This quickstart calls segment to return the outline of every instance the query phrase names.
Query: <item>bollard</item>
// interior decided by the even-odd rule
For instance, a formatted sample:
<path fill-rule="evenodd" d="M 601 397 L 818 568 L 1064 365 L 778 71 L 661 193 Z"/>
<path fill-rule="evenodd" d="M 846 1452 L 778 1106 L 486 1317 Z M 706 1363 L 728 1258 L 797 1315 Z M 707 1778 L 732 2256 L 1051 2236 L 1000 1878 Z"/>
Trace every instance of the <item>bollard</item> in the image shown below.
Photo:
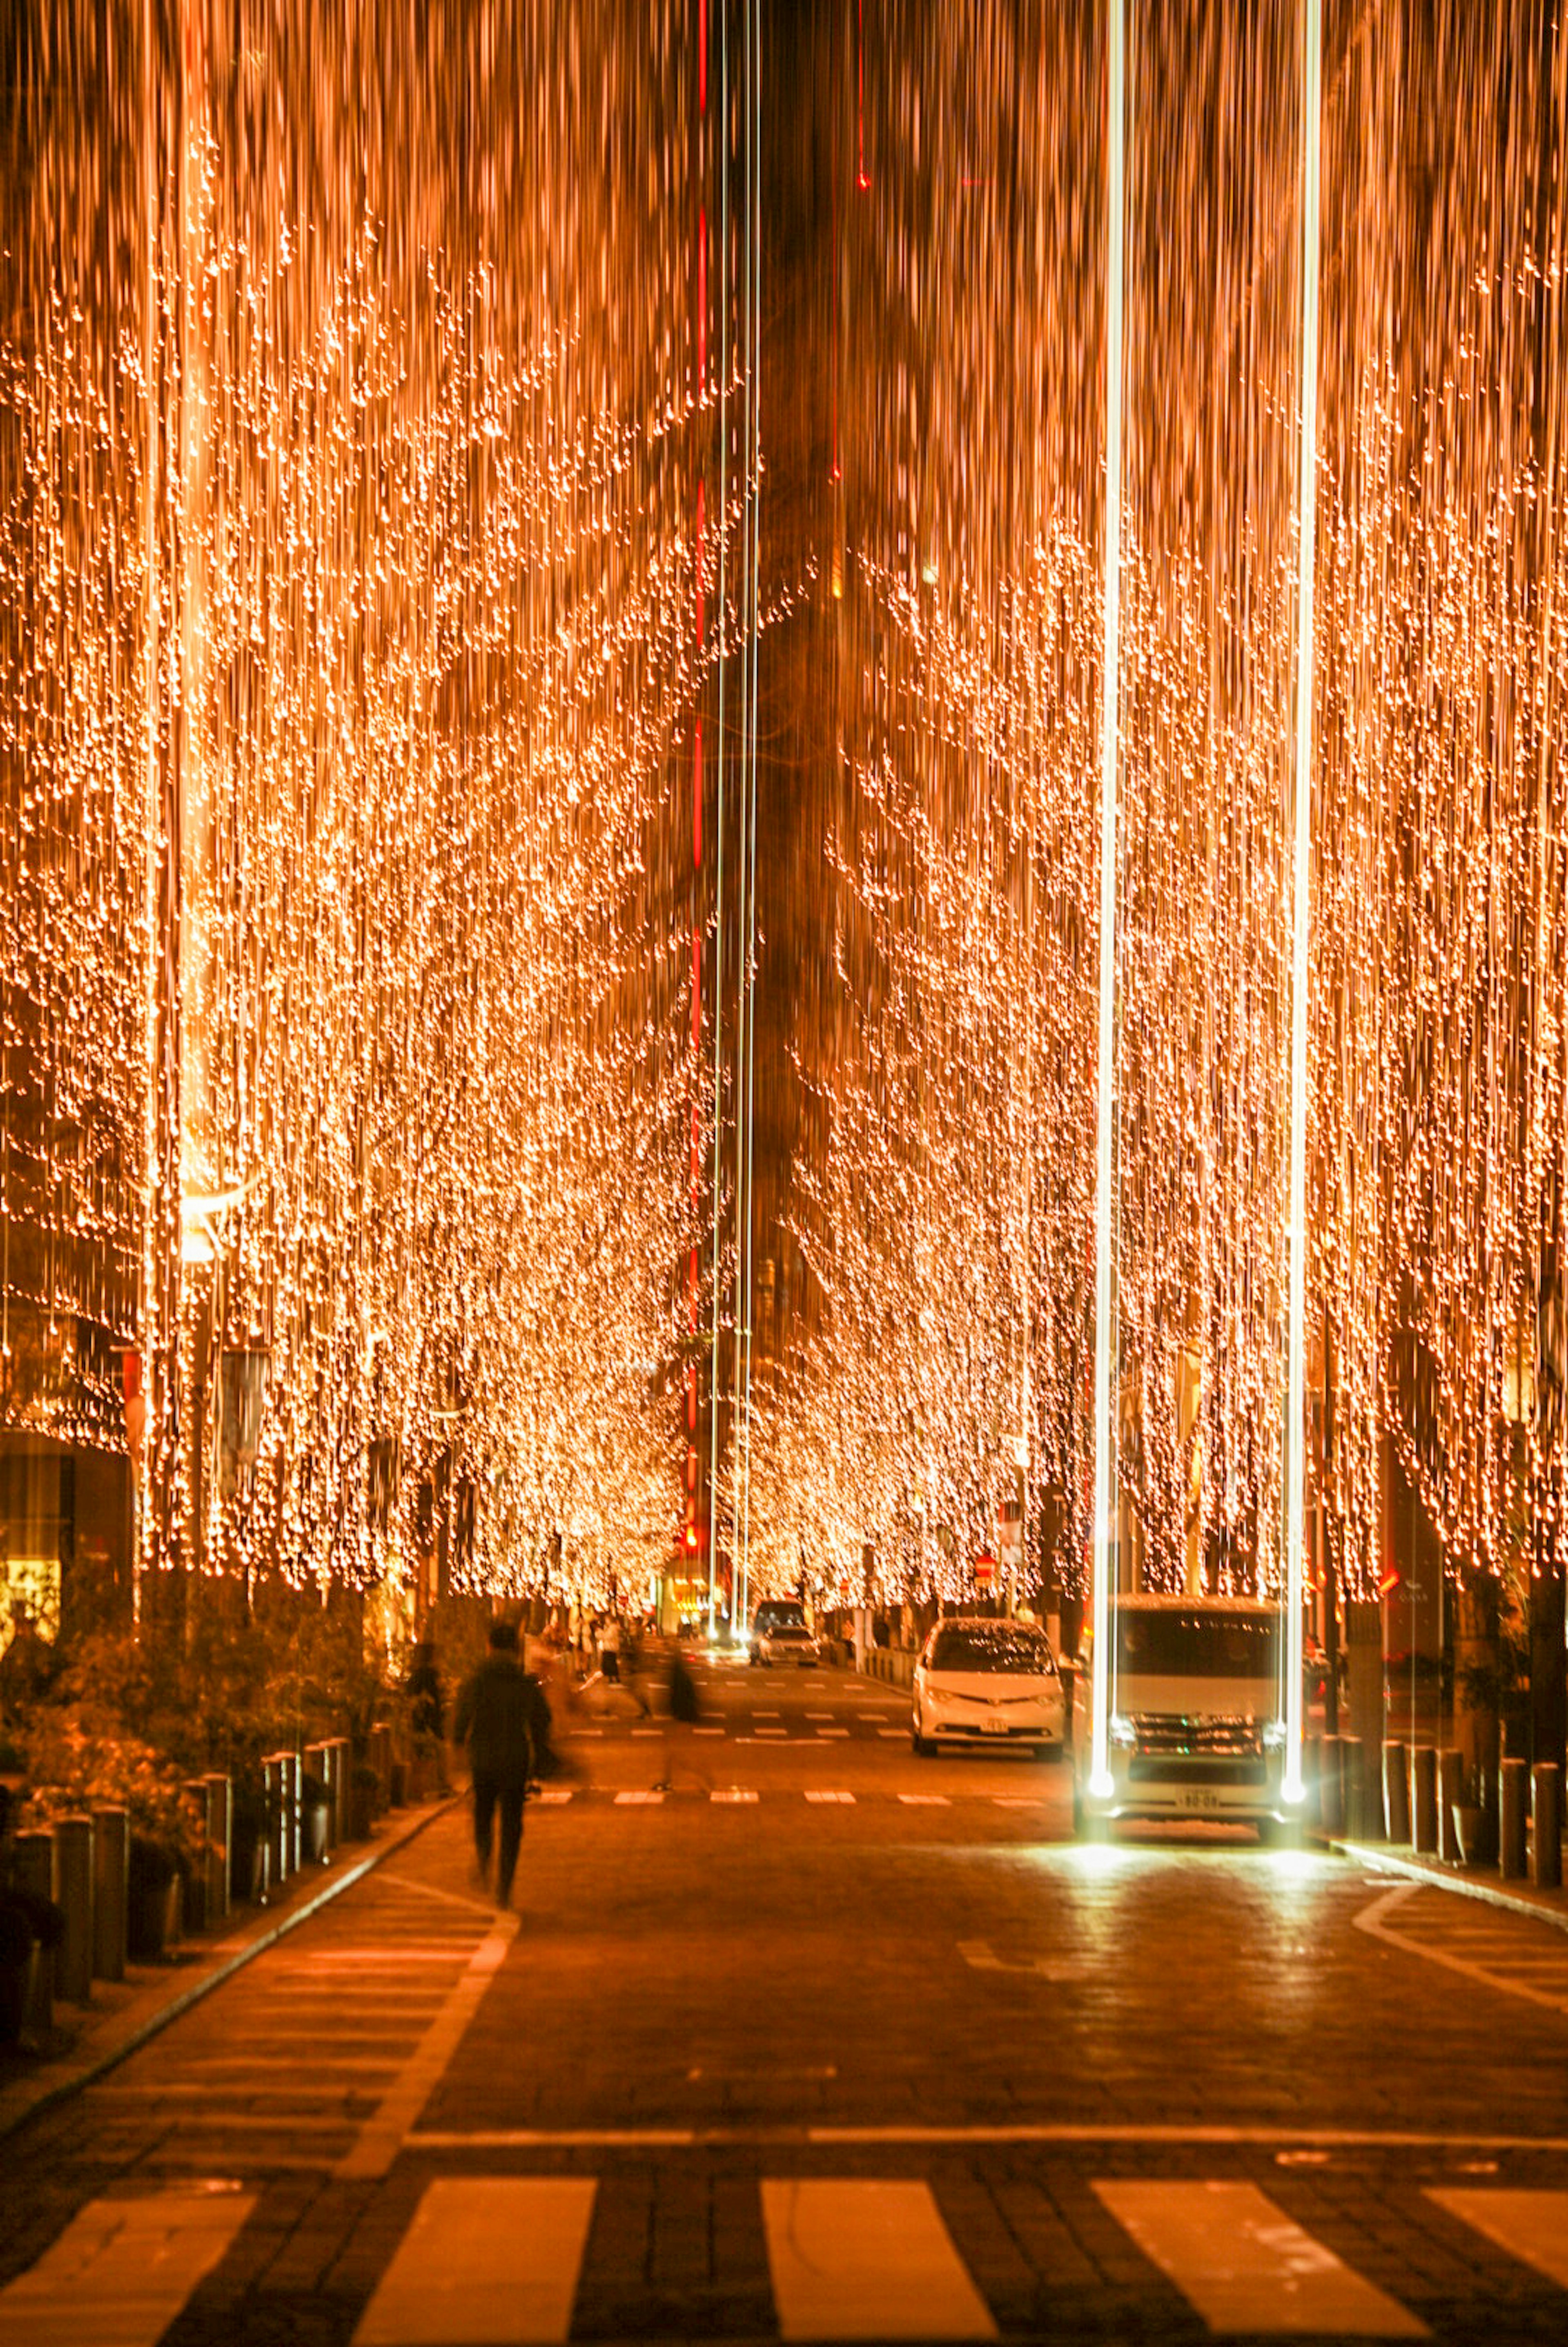
<path fill-rule="evenodd" d="M 1362 1769 L 1363 1748 L 1360 1737 L 1346 1736 L 1340 1737 L 1341 1770 L 1341 1799 L 1347 1837 L 1353 1840 L 1368 1840 L 1367 1794 Z"/>
<path fill-rule="evenodd" d="M 1410 1840 L 1410 1796 L 1406 1747 L 1402 1743 L 1390 1740 L 1382 1746 L 1383 1815 L 1385 1836 L 1389 1842 L 1398 1847 L 1407 1847 Z"/>
<path fill-rule="evenodd" d="M 370 1737 L 369 1760 L 376 1773 L 379 1787 L 376 1804 L 377 1815 L 384 1814 L 391 1804 L 392 1729 L 388 1723 L 376 1723 L 372 1727 Z"/>
<path fill-rule="evenodd" d="M 94 1943 L 93 1899 L 93 1826 L 91 1817 L 79 1815 L 57 1819 L 55 1829 L 59 1888 L 58 1900 L 65 1917 L 64 1932 L 58 1952 L 56 1987 L 62 1997 L 79 2005 L 90 2002 Z"/>
<path fill-rule="evenodd" d="M 345 1799 L 348 1739 L 341 1737 L 328 1739 L 324 1749 L 326 1763 L 325 1776 L 329 1795 L 328 1819 L 328 1851 L 335 1850 L 345 1839 L 346 1829 Z"/>
<path fill-rule="evenodd" d="M 1462 1752 L 1457 1747 L 1446 1747 L 1439 1755 L 1439 1777 L 1438 1850 L 1441 1858 L 1451 1863 L 1459 1863 L 1461 1856 L 1454 1812 L 1463 1799 L 1464 1768 Z"/>
<path fill-rule="evenodd" d="M 129 1825 L 127 1812 L 122 1808 L 105 1808 L 94 1811 L 94 1901 L 93 1971 L 96 1977 L 115 1983 L 125 1979 L 127 1942 Z"/>
<path fill-rule="evenodd" d="M 1322 1738 L 1317 1734 L 1304 1736 L 1302 1768 L 1304 1797 L 1299 1815 L 1302 1826 L 1320 1824 L 1319 1795 L 1323 1759 Z"/>
<path fill-rule="evenodd" d="M 1528 1764 L 1522 1759 L 1507 1758 L 1502 1763 L 1501 1829 L 1500 1871 L 1504 1880 L 1524 1879 L 1526 1872 L 1526 1807 L 1528 1788 Z"/>
<path fill-rule="evenodd" d="M 286 1831 L 286 1791 L 284 1777 L 284 1756 L 276 1753 L 263 1760 L 266 1809 L 267 1895 L 274 1899 L 281 1890 L 286 1873 L 287 1836 Z"/>
<path fill-rule="evenodd" d="M 303 1755 L 304 1770 L 320 1789 L 320 1799 L 312 1810 L 302 1810 L 303 1853 L 306 1862 L 327 1863 L 331 1855 L 331 1808 L 328 1747 L 324 1742 L 307 1747 Z"/>
<path fill-rule="evenodd" d="M 300 1763 L 298 1749 L 283 1754 L 284 1844 L 284 1862 L 286 1874 L 290 1878 L 300 1870 Z"/>
<path fill-rule="evenodd" d="M 1320 1749 L 1319 1791 L 1319 1818 L 1323 1832 L 1331 1838 L 1342 1837 L 1345 1828 L 1343 1763 L 1343 1739 L 1337 1735 L 1327 1735 L 1321 1739 Z"/>
<path fill-rule="evenodd" d="M 207 1902 L 208 1878 L 205 1861 L 193 1868 L 186 1883 L 185 1901 L 185 1922 L 189 1930 L 199 1932 L 206 1929 L 209 1920 Z M 205 1779 L 187 1780 L 182 1788 L 197 1816 L 202 1820 L 204 1832 L 207 1800 Z"/>
<path fill-rule="evenodd" d="M 230 1906 L 229 1853 L 231 1835 L 232 1791 L 230 1777 L 225 1772 L 210 1772 L 202 1779 L 205 1794 L 207 1910 L 209 1922 L 214 1924 L 227 1918 Z"/>
<path fill-rule="evenodd" d="M 1410 1754 L 1410 1799 L 1413 1848 L 1418 1854 L 1435 1854 L 1439 1849 L 1438 1786 L 1437 1755 L 1435 1747 L 1423 1746 L 1413 1748 Z"/>
<path fill-rule="evenodd" d="M 15 1884 L 35 1897 L 55 1902 L 58 1895 L 57 1861 L 55 1836 L 47 1829 L 17 1832 L 10 1843 Z M 24 2032 L 35 2045 L 46 2040 L 52 2032 L 58 1952 L 55 1948 L 39 1948 L 32 1971 L 27 2011 L 24 2020 Z"/>
<path fill-rule="evenodd" d="M 1534 1825 L 1533 1881 L 1541 1888 L 1560 1888 L 1563 1881 L 1562 1852 L 1563 1806 L 1561 1776 L 1556 1763 L 1536 1763 L 1532 1772 L 1532 1807 Z"/>

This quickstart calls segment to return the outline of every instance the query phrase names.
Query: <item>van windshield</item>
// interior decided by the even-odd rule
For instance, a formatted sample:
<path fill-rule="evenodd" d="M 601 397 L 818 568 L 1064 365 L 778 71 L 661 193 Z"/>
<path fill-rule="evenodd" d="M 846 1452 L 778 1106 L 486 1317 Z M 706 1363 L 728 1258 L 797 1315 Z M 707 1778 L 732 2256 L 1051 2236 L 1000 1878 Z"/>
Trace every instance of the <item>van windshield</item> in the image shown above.
<path fill-rule="evenodd" d="M 803 1630 L 807 1627 L 802 1607 L 798 1601 L 773 1601 L 759 1606 L 756 1625 L 759 1632 L 797 1629 Z"/>
<path fill-rule="evenodd" d="M 1268 1679 L 1277 1674 L 1279 1623 L 1275 1616 L 1218 1615 L 1195 1607 L 1192 1611 L 1117 1612 L 1116 1650 L 1119 1671 L 1134 1675 L 1190 1677 Z"/>

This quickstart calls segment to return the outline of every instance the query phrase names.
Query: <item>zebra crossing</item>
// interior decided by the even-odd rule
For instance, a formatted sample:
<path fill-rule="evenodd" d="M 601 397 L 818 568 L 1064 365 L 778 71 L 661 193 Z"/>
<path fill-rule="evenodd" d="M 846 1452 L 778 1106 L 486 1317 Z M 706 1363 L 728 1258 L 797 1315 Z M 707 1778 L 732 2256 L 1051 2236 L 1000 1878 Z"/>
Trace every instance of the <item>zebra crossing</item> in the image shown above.
<path fill-rule="evenodd" d="M 363 2301 L 342 2307 L 331 2331 L 351 2347 L 473 2347 L 597 2337 L 584 2281 L 603 2237 L 613 2235 L 622 2177 L 478 2174 L 426 2180 Z M 726 2333 L 807 2341 L 993 2340 L 1020 2333 L 1016 2294 L 999 2311 L 987 2278 L 985 2244 L 965 2247 L 963 2206 L 943 2209 L 942 2190 L 921 2177 L 761 2176 L 755 2185 L 766 2288 L 736 2291 L 737 2308 L 754 2316 Z M 1151 2336 L 1186 2312 L 1214 2337 L 1416 2340 L 1436 2328 L 1466 2338 L 1472 2315 L 1436 2294 L 1414 2307 L 1332 2249 L 1258 2184 L 1231 2178 L 1092 2178 L 1084 2188 L 1112 2221 L 1125 2246 L 1111 2259 L 1125 2298 L 1128 2250 L 1141 2260 Z M 224 2260 L 250 2270 L 242 2236 L 267 2225 L 260 2195 L 224 2178 L 98 2198 L 79 2209 L 56 2241 L 0 2291 L 0 2347 L 155 2347 L 174 2324 L 185 2338 L 272 2336 L 264 2272 L 224 2300 Z M 1513 2313 L 1532 2302 L 1532 2335 L 1562 2334 L 1554 2293 L 1568 2293 L 1568 2189 L 1426 2186 L 1418 2196 L 1432 2223 L 1448 2227 L 1484 2282 L 1489 2257 L 1512 2268 L 1492 2284 Z M 1049 2304 L 1054 2277 L 1042 2272 L 1030 2303 Z M 187 2311 L 201 2291 L 201 2321 Z"/>

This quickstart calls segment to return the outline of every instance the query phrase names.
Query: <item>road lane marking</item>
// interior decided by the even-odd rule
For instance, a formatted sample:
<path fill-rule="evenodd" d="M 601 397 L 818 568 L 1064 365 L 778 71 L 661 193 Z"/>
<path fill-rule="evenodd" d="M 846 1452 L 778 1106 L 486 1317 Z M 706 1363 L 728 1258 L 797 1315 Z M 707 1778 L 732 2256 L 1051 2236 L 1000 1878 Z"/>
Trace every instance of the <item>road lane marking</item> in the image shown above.
<path fill-rule="evenodd" d="M 575 1788 L 545 1787 L 529 1798 L 544 1806 L 559 1806 L 568 1804 L 574 1799 Z"/>
<path fill-rule="evenodd" d="M 1425 2195 L 1457 2219 L 1564 2290 L 1568 2290 L 1568 2191 L 1549 2189 L 1427 2187 Z"/>
<path fill-rule="evenodd" d="M 824 1727 L 819 1726 L 816 1731 L 818 1737 L 824 1739 L 847 1738 L 850 1730 L 842 1727 Z"/>
<path fill-rule="evenodd" d="M 901 1804 L 911 1806 L 951 1806 L 951 1797 L 943 1794 L 906 1793 L 899 1793 L 897 1798 Z"/>
<path fill-rule="evenodd" d="M 787 1737 L 789 1731 L 782 1727 L 773 1727 L 759 1726 L 756 1730 L 754 1738 L 748 1740 L 779 1739 Z"/>
<path fill-rule="evenodd" d="M 1549 1993 L 1498 1968 L 1511 1961 L 1505 1946 L 1497 1948 L 1496 1966 L 1485 1965 L 1451 1953 L 1412 1931 L 1398 1931 L 1387 1919 L 1430 1886 L 1425 1883 L 1403 1882 L 1382 1893 L 1351 1918 L 1356 1929 L 1388 1944 L 1436 1963 L 1503 1993 L 1525 2000 L 1557 2013 L 1568 2013 L 1568 1982 L 1557 1993 Z"/>
<path fill-rule="evenodd" d="M 615 1805 L 651 1806 L 661 1806 L 666 1797 L 662 1790 L 647 1788 L 627 1788 L 617 1791 L 614 1796 Z"/>
<path fill-rule="evenodd" d="M 902 1741 L 909 1733 L 908 1728 L 881 1727 L 878 1732 L 881 1738 Z"/>
<path fill-rule="evenodd" d="M 1212 2181 L 1150 2182 L 1125 2178 L 1095 2181 L 1093 2190 L 1141 2251 L 1174 2282 L 1214 2332 L 1348 2335 L 1362 2338 L 1427 2337 L 1426 2325 L 1310 2236 L 1254 2185 Z"/>
<path fill-rule="evenodd" d="M 255 2206 L 255 2197 L 228 2186 L 172 2188 L 135 2198 L 94 2199 L 76 2213 L 61 2235 L 35 2264 L 0 2291 L 0 2347 L 154 2347 L 204 2278 L 217 2267 Z"/>
<path fill-rule="evenodd" d="M 515 2342 L 563 2342 L 568 2335 L 596 2188 L 595 2179 L 473 2177 L 433 2180 L 428 2187 L 352 2337 L 358 2347 L 509 2347 Z"/>
<path fill-rule="evenodd" d="M 729 1731 L 724 1726 L 708 1726 L 697 1725 L 693 1731 L 696 1736 L 708 1737 L 724 1736 Z"/>
<path fill-rule="evenodd" d="M 854 1805 L 856 1798 L 852 1792 L 847 1790 L 807 1788 L 805 1798 L 809 1803 Z"/>
<path fill-rule="evenodd" d="M 756 1803 L 759 1797 L 755 1789 L 737 1788 L 713 1788 L 709 1795 L 710 1802 L 743 1804 Z"/>
<path fill-rule="evenodd" d="M 835 1715 L 830 1711 L 808 1711 L 803 1715 L 807 1719 L 812 1721 L 823 1721 L 831 1720 Z"/>
<path fill-rule="evenodd" d="M 953 2244 L 929 2188 L 924 2182 L 852 2179 L 764 2179 L 761 2187 L 763 2217 L 775 2302 L 783 2340 L 994 2339 L 997 2330 Z"/>
<path fill-rule="evenodd" d="M 634 2148 L 703 2146 L 790 2145 L 825 2147 L 969 2146 L 1115 2146 L 1451 2152 L 1568 2154 L 1568 2136 L 1535 2136 L 1415 2130 L 1369 2130 L 1207 2124 L 1001 2122 L 811 2125 L 779 2123 L 675 2128 L 412 2130 L 405 2141 L 410 2150 Z"/>
<path fill-rule="evenodd" d="M 470 1896 L 454 1892 L 409 1878 L 383 1872 L 380 1878 L 384 1883 L 394 1884 L 406 1891 L 422 1893 L 428 1898 L 472 1912 L 478 1912 L 488 1918 L 494 1909 Z"/>
<path fill-rule="evenodd" d="M 387 2173 L 473 2017 L 516 1932 L 518 1922 L 514 1913 L 497 1914 L 403 2067 L 334 2171 L 340 2178 L 374 2178 Z"/>
<path fill-rule="evenodd" d="M 997 1956 L 986 1940 L 958 1942 L 958 1953 L 975 1970 L 1026 1974 L 1059 1983 L 1076 1981 L 1086 1977 L 1086 1967 L 1079 1962 L 1042 1957 L 1021 1960 L 1003 1959 Z"/>

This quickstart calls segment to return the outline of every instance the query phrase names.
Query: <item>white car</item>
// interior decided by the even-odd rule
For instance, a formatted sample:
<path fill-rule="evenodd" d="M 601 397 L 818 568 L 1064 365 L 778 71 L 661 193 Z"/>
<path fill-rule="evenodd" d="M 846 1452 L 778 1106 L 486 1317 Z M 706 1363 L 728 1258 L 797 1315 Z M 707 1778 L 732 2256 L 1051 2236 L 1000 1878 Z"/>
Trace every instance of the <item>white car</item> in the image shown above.
<path fill-rule="evenodd" d="M 820 1660 L 820 1646 L 806 1621 L 803 1609 L 796 1601 L 766 1601 L 759 1606 L 753 1622 L 749 1649 L 749 1662 L 765 1666 L 790 1663 L 802 1666 L 815 1665 Z"/>
<path fill-rule="evenodd" d="M 948 1617 L 937 1624 L 927 1640 L 913 1675 L 911 1735 L 914 1752 L 926 1757 L 941 1749 L 1020 1747 L 1058 1760 L 1064 1749 L 1064 1700 L 1055 1658 L 1044 1632 L 1031 1624 L 997 1617 Z"/>

